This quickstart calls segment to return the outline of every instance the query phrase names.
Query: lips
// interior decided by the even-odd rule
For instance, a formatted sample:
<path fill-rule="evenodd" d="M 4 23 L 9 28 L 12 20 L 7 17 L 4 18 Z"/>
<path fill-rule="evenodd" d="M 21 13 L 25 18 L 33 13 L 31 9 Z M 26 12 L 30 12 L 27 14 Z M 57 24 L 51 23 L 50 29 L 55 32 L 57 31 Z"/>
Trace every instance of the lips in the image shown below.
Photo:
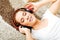
<path fill-rule="evenodd" d="M 33 20 L 31 15 L 30 17 L 29 15 L 29 22 L 31 22 Z"/>

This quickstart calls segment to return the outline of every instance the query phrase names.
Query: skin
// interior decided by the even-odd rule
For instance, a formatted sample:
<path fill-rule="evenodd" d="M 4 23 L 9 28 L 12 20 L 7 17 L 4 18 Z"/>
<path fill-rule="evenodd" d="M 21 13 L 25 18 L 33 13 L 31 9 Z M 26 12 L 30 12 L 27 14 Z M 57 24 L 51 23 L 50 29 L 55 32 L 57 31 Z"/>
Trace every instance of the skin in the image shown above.
<path fill-rule="evenodd" d="M 37 18 L 34 16 L 35 15 L 28 12 L 18 11 L 20 12 L 17 12 L 15 17 L 17 22 L 18 22 L 23 25 L 28 26 L 32 26 L 37 22 Z"/>
<path fill-rule="evenodd" d="M 47 19 L 42 20 L 44 21 L 39 20 L 36 18 L 35 17 L 33 14 L 27 13 L 28 15 L 24 17 L 22 15 L 21 11 L 15 15 L 17 16 L 15 17 L 17 22 L 21 23 L 22 25 L 32 26 L 34 28 L 32 29 L 36 29 L 35 30 L 39 28 L 40 29 L 44 27 L 45 25 L 46 27 L 47 22 L 46 24 Z M 60 1 L 60 0 L 55 1 L 57 0 L 46 0 L 44 1 L 38 2 L 36 7 L 36 4 L 32 4 L 34 5 L 30 7 L 30 8 L 34 7 L 34 11 L 35 13 L 37 9 L 50 2 L 57 1 L 53 3 L 49 9 L 54 15 L 57 13 L 59 8 L 60 8 L 60 3 L 59 5 Z M 19 29 L 21 33 L 25 33 L 26 35 L 26 40 L 36 40 L 32 38 L 31 34 L 29 29 L 25 28 L 20 28 L 19 26 Z M 32 16 L 33 18 L 34 19 L 30 22 L 28 21 L 29 19 L 27 21 L 26 17 L 27 19 L 27 16 Z M 26 21 L 23 23 L 20 22 L 20 19 L 23 17 Z M 30 5 L 29 3 L 28 6 L 25 7 L 31 6 Z M 20 16 L 19 17 L 19 15 L 20 15 Z M 26 23 L 26 24 L 25 25 L 25 23 Z M 43 27 L 43 25 L 44 25 L 44 26 Z"/>
<path fill-rule="evenodd" d="M 20 11 L 16 13 L 15 17 L 16 21 L 23 25 L 28 26 L 30 26 L 34 29 L 39 29 L 47 25 L 47 19 L 44 19 L 44 21 L 42 21 L 38 19 L 34 16 L 35 15 L 28 12 L 27 12 Z M 44 25 L 43 26 L 43 24 L 44 24 Z M 37 27 L 38 26 L 40 27 Z"/>

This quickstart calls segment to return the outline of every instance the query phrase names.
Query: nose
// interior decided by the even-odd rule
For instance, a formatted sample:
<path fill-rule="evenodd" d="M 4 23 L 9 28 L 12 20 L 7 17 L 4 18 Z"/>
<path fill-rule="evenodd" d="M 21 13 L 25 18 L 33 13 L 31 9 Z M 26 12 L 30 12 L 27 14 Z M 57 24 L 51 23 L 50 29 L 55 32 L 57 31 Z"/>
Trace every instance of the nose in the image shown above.
<path fill-rule="evenodd" d="M 26 19 L 27 19 L 28 21 L 29 17 L 28 15 Z"/>
<path fill-rule="evenodd" d="M 29 20 L 29 16 L 25 16 L 24 19 Z"/>

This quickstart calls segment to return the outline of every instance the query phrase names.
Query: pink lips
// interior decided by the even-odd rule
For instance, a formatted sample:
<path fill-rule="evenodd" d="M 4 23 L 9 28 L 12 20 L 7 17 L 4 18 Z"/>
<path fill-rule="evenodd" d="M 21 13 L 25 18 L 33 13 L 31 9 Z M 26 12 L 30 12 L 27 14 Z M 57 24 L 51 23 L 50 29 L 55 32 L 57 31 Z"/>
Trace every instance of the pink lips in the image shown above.
<path fill-rule="evenodd" d="M 29 22 L 33 21 L 32 20 L 32 16 L 29 16 Z"/>

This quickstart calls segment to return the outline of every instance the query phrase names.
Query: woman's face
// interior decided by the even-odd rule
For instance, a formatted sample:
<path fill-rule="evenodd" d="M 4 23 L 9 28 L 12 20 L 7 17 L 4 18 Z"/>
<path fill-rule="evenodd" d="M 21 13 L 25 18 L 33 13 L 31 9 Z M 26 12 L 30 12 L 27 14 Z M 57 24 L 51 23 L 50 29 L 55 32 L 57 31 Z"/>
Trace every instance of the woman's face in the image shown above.
<path fill-rule="evenodd" d="M 36 23 L 36 19 L 34 15 L 28 12 L 22 11 L 20 11 L 16 13 L 15 17 L 16 21 L 23 25 L 28 26 L 32 26 Z"/>

